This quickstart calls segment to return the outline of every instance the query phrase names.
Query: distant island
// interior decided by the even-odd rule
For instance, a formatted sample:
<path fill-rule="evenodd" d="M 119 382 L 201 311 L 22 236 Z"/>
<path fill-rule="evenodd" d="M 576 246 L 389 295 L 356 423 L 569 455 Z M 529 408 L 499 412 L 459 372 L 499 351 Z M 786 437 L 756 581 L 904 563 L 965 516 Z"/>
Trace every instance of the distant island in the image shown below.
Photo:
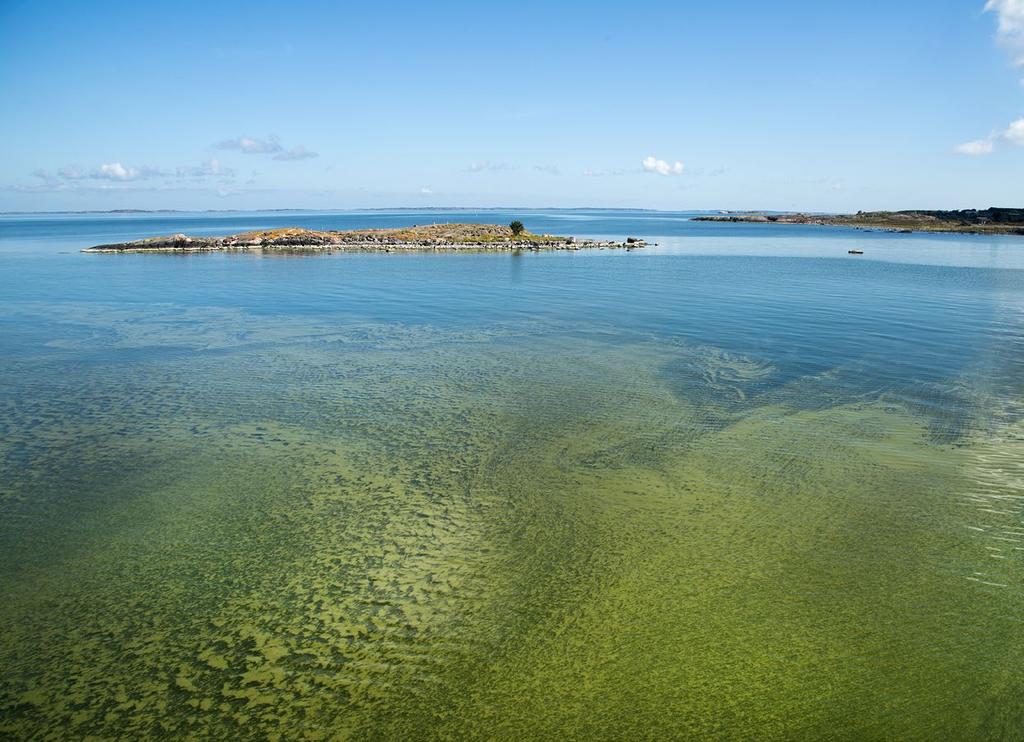
<path fill-rule="evenodd" d="M 783 214 L 774 214 L 759 212 L 732 213 L 695 217 L 693 221 L 712 222 L 737 222 L 822 225 L 851 227 L 860 229 L 905 232 L 917 231 L 1024 235 L 1024 209 L 1008 208 L 990 208 L 981 210 L 918 210 L 862 212 L 845 215 L 811 215 L 799 213 Z"/>
<path fill-rule="evenodd" d="M 520 222 L 516 221 L 507 226 L 491 224 L 435 224 L 400 228 L 339 231 L 320 231 L 294 227 L 251 231 L 228 236 L 210 237 L 196 237 L 179 234 L 94 246 L 82 251 L 90 253 L 191 252 L 272 250 L 277 251 L 425 251 L 471 250 L 480 251 L 535 250 L 575 250 L 591 248 L 624 248 L 628 250 L 645 246 L 644 240 L 631 237 L 622 241 L 582 240 L 572 237 L 532 234 Z"/>

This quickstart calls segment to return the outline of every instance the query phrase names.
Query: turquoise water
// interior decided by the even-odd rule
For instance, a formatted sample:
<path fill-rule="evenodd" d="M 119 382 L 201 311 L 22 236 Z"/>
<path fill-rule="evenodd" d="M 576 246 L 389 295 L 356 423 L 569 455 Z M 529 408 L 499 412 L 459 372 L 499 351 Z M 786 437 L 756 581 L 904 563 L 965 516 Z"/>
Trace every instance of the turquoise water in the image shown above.
<path fill-rule="evenodd" d="M 594 211 L 420 212 L 0 216 L 0 711 L 0 732 L 16 737 L 489 738 L 615 737 L 1015 739 L 1024 731 L 1021 638 L 1024 470 L 1024 241 L 1012 238 L 866 233 L 829 228 L 693 223 L 687 214 Z M 278 226 L 350 228 L 517 218 L 537 232 L 657 242 L 646 250 L 508 254 L 82 255 L 83 246 L 169 233 L 218 234 Z"/>

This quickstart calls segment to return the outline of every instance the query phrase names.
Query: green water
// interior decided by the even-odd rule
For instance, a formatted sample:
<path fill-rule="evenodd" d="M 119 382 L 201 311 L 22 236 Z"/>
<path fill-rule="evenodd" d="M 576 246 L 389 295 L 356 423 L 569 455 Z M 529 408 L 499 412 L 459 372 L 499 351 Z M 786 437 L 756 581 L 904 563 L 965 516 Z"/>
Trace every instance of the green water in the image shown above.
<path fill-rule="evenodd" d="M 2 317 L 1 472 L 0 732 L 15 738 L 519 739 L 707 737 L 729 739 L 1015 739 L 1024 731 L 1020 569 L 1024 543 L 1024 428 L 1017 413 L 1018 325 L 1019 271 L 918 265 L 892 279 L 894 264 L 876 263 L 855 275 L 858 298 L 875 329 L 850 332 L 829 262 L 801 259 L 766 269 L 741 257 L 710 260 L 670 250 L 645 256 L 538 256 L 498 285 L 474 287 L 478 272 L 505 271 L 509 257 L 340 256 L 280 263 L 219 258 L 175 264 L 163 257 L 7 256 L 26 276 L 63 275 L 62 288 L 10 281 Z M 224 302 L 218 279 L 194 288 L 195 272 L 238 271 L 241 300 Z M 309 289 L 312 267 L 346 292 Z M 718 279 L 733 285 L 733 298 L 698 288 Z M 472 302 L 476 315 L 449 312 Z"/>

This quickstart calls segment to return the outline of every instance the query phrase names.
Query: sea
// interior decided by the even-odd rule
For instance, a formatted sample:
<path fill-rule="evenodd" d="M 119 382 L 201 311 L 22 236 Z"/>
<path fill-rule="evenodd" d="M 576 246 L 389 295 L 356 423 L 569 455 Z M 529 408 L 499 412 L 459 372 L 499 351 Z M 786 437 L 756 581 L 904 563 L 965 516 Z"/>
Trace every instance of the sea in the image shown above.
<path fill-rule="evenodd" d="M 691 212 L 527 209 L 241 213 L 7 214 L 0 219 L 0 734 L 13 739 L 997 739 L 1024 738 L 1024 237 L 869 232 L 824 226 L 697 222 Z M 215 235 L 283 226 L 341 229 L 469 222 L 506 224 L 515 218 L 537 233 L 648 241 L 645 249 L 474 253 L 338 253 L 82 254 L 87 246 L 166 234 Z"/>

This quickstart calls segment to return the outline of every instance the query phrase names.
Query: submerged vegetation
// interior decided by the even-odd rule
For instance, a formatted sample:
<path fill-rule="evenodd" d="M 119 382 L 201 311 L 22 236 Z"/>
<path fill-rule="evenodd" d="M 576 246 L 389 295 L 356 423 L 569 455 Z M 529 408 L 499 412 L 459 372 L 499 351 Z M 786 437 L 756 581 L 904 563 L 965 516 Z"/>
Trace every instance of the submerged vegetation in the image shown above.
<path fill-rule="evenodd" d="M 173 342 L 200 343 L 204 350 L 133 366 L 88 365 L 87 375 L 53 375 L 46 395 L 10 394 L 0 397 L 5 563 L 0 611 L 0 732 L 16 737 L 494 738 L 734 736 L 769 738 L 990 736 L 1001 724 L 976 697 L 1006 700 L 1019 678 L 1018 623 L 1007 586 L 1019 556 L 996 563 L 962 525 L 962 504 L 938 493 L 970 491 L 974 468 L 1013 461 L 1012 454 L 972 439 L 964 423 L 953 436 L 935 437 L 928 416 L 860 386 L 856 372 L 835 369 L 820 377 L 789 378 L 770 362 L 706 346 L 641 339 L 613 346 L 571 331 L 503 330 L 454 331 L 374 325 L 347 328 L 264 318 L 254 327 L 245 317 L 205 310 L 190 313 L 186 335 L 168 336 L 167 317 L 93 312 L 80 318 L 82 349 L 99 333 L 123 349 Z M 25 364 L 16 386 L 48 372 Z M 993 477 L 986 493 L 1009 492 Z"/>

